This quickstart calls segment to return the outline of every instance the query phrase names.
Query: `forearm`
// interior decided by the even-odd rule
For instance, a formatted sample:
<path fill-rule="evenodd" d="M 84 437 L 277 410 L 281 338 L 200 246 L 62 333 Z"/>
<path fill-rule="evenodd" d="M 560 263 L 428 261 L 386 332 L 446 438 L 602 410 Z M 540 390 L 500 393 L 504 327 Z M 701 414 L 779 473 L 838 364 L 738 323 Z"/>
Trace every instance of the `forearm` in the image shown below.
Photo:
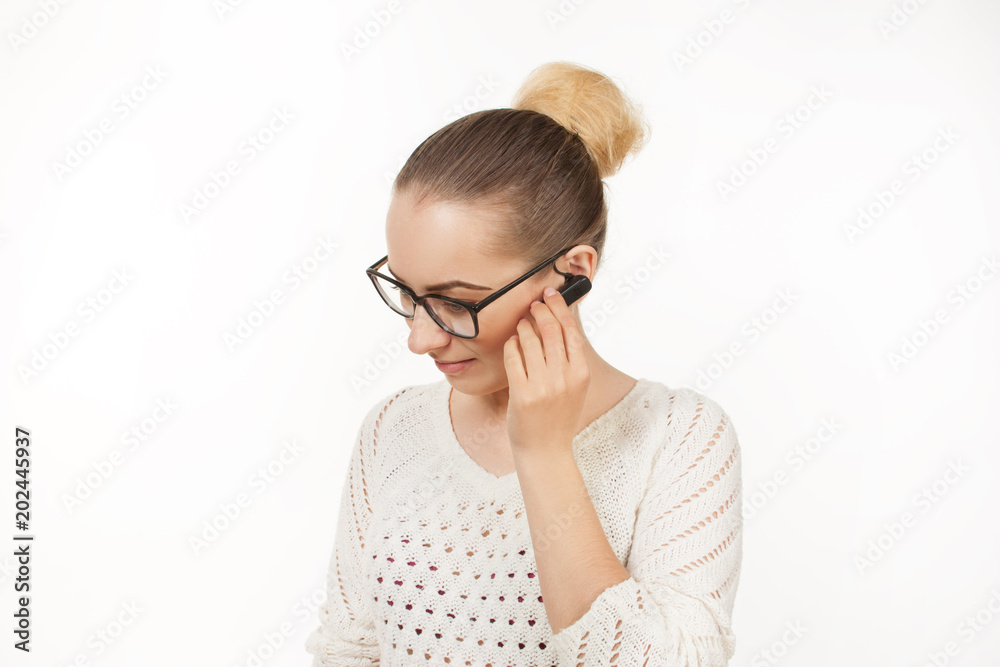
<path fill-rule="evenodd" d="M 554 634 L 572 624 L 585 614 L 595 599 L 607 588 L 628 579 L 630 575 L 617 558 L 605 534 L 579 469 L 571 453 L 571 448 L 567 447 L 564 454 L 548 458 L 522 451 L 515 451 L 515 464 L 528 519 L 542 596 L 549 622 Z"/>

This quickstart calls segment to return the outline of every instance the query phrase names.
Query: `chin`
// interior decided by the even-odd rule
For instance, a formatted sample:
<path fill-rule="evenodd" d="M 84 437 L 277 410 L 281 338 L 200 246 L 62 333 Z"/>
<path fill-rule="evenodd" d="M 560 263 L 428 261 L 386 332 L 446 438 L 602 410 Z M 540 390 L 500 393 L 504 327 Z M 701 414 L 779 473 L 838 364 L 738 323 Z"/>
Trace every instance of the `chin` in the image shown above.
<path fill-rule="evenodd" d="M 492 374 L 481 373 L 479 376 L 462 374 L 454 377 L 449 377 L 449 380 L 457 390 L 469 395 L 481 396 L 491 394 L 509 387 L 505 371 L 499 376 Z"/>

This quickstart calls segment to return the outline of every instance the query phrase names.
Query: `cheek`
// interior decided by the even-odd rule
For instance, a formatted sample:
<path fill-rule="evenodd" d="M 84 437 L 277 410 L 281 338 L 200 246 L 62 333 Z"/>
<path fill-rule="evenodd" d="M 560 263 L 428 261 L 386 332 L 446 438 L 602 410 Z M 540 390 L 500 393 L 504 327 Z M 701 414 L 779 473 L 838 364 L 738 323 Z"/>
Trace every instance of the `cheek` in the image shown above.
<path fill-rule="evenodd" d="M 508 339 L 517 332 L 517 325 L 520 317 L 527 317 L 530 313 L 526 308 L 509 308 L 495 312 L 487 312 L 480 317 L 480 334 L 476 339 L 483 354 L 495 355 L 502 358 L 505 344 Z"/>

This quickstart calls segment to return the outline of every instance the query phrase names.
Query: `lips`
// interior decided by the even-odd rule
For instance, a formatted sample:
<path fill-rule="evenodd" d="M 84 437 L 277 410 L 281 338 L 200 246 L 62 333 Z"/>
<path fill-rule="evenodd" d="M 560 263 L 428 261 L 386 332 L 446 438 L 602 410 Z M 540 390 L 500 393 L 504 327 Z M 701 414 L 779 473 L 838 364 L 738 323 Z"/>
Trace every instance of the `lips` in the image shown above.
<path fill-rule="evenodd" d="M 435 363 L 438 369 L 446 373 L 458 373 L 463 371 L 468 368 L 471 363 L 475 359 L 469 358 L 471 359 L 462 360 L 455 362 L 444 362 L 435 360 Z"/>

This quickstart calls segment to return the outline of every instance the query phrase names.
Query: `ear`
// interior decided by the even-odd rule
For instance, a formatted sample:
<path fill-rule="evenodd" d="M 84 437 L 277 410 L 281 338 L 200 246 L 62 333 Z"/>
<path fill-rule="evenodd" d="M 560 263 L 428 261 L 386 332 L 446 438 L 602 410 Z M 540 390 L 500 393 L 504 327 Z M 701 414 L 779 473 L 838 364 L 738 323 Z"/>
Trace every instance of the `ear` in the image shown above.
<path fill-rule="evenodd" d="M 559 269 L 573 274 L 585 276 L 591 282 L 593 279 L 597 264 L 597 252 L 591 245 L 581 244 L 574 247 L 562 257 L 558 259 L 556 263 Z"/>

